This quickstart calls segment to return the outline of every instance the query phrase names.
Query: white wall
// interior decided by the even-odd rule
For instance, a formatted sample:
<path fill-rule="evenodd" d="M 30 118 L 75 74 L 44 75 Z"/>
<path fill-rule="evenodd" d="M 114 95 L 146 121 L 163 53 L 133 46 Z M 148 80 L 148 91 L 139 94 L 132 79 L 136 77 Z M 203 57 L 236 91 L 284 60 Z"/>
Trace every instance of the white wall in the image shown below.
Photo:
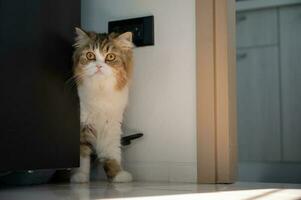
<path fill-rule="evenodd" d="M 124 150 L 124 158 L 127 169 L 132 172 L 136 180 L 196 182 L 196 105 L 195 54 L 195 0 L 82 0 L 82 27 L 86 29 L 101 32 L 107 32 L 107 21 L 112 20 L 150 15 L 154 15 L 155 21 L 155 46 L 135 48 L 135 66 L 133 82 L 130 97 L 130 103 L 125 116 L 125 122 L 128 127 L 140 130 L 145 134 L 144 138 Z"/>

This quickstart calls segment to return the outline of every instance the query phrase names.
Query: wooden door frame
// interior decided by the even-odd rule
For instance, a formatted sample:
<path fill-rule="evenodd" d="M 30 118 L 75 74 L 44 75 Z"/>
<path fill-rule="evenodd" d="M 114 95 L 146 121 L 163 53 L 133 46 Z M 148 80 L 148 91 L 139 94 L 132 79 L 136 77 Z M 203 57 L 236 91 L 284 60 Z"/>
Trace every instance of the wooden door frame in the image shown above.
<path fill-rule="evenodd" d="M 232 183 L 235 181 L 237 172 L 237 136 L 236 109 L 237 105 L 236 100 L 236 60 L 235 37 L 235 0 L 196 0 L 196 29 L 197 67 L 196 71 L 197 77 L 197 147 L 198 183 Z"/>

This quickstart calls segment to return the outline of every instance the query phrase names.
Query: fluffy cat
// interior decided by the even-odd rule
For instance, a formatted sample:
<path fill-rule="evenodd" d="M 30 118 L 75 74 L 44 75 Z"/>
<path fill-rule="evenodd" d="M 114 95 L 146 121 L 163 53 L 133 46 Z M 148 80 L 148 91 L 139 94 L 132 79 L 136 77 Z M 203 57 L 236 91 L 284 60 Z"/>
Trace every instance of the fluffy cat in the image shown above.
<path fill-rule="evenodd" d="M 80 102 L 81 133 L 80 144 L 80 167 L 74 170 L 71 178 L 71 182 L 81 183 L 89 181 L 90 173 L 90 154 L 94 151 L 102 163 L 108 179 L 113 182 L 128 182 L 132 180 L 131 174 L 123 170 L 121 163 L 121 151 L 120 146 L 121 132 L 121 125 L 123 118 L 123 113 L 128 101 L 129 86 L 132 70 L 132 50 L 133 46 L 132 39 L 132 33 L 127 32 L 120 35 L 112 33 L 108 34 L 89 32 L 76 28 L 77 38 L 76 36 L 75 51 L 73 56 L 74 68 L 74 75 L 77 85 Z"/>

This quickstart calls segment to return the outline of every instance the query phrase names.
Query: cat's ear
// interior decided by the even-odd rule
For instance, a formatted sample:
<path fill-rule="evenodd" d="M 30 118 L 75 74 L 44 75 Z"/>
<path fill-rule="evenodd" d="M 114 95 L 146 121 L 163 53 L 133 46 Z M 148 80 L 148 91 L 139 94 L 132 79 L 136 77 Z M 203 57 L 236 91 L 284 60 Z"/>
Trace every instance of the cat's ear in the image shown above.
<path fill-rule="evenodd" d="M 77 27 L 75 27 L 76 36 L 75 41 L 75 42 L 74 46 L 76 47 L 80 47 L 85 45 L 89 42 L 90 38 L 87 32 L 82 29 L 81 29 Z"/>
<path fill-rule="evenodd" d="M 132 42 L 132 38 L 133 36 L 132 32 L 126 32 L 122 34 L 117 37 L 121 40 L 125 40 L 131 42 Z"/>
<path fill-rule="evenodd" d="M 122 47 L 120 48 L 128 49 L 132 49 L 134 46 L 133 41 L 132 43 L 133 37 L 133 36 L 132 32 L 126 32 L 122 34 L 117 37 L 119 41 L 120 46 Z"/>

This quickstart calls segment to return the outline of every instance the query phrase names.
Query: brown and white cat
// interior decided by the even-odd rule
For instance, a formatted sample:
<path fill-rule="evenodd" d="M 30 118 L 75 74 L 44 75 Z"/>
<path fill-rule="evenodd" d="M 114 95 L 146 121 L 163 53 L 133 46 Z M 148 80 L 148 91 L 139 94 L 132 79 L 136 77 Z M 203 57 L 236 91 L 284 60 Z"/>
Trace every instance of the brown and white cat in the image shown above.
<path fill-rule="evenodd" d="M 80 102 L 81 135 L 80 142 L 80 167 L 74 170 L 71 178 L 71 182 L 81 183 L 89 181 L 90 173 L 90 155 L 94 150 L 98 157 L 103 164 L 107 176 L 110 181 L 117 182 L 127 182 L 132 181 L 132 177 L 130 173 L 124 171 L 121 165 L 121 154 L 120 143 L 122 131 L 121 130 L 121 125 L 123 118 L 123 114 L 128 101 L 129 85 L 132 72 L 133 55 L 132 50 L 134 46 L 132 42 L 132 33 L 127 32 L 120 35 L 114 34 L 101 34 L 93 32 L 87 32 L 76 27 L 77 38 L 76 36 L 75 51 L 73 56 L 74 68 L 74 75 L 77 85 Z"/>

